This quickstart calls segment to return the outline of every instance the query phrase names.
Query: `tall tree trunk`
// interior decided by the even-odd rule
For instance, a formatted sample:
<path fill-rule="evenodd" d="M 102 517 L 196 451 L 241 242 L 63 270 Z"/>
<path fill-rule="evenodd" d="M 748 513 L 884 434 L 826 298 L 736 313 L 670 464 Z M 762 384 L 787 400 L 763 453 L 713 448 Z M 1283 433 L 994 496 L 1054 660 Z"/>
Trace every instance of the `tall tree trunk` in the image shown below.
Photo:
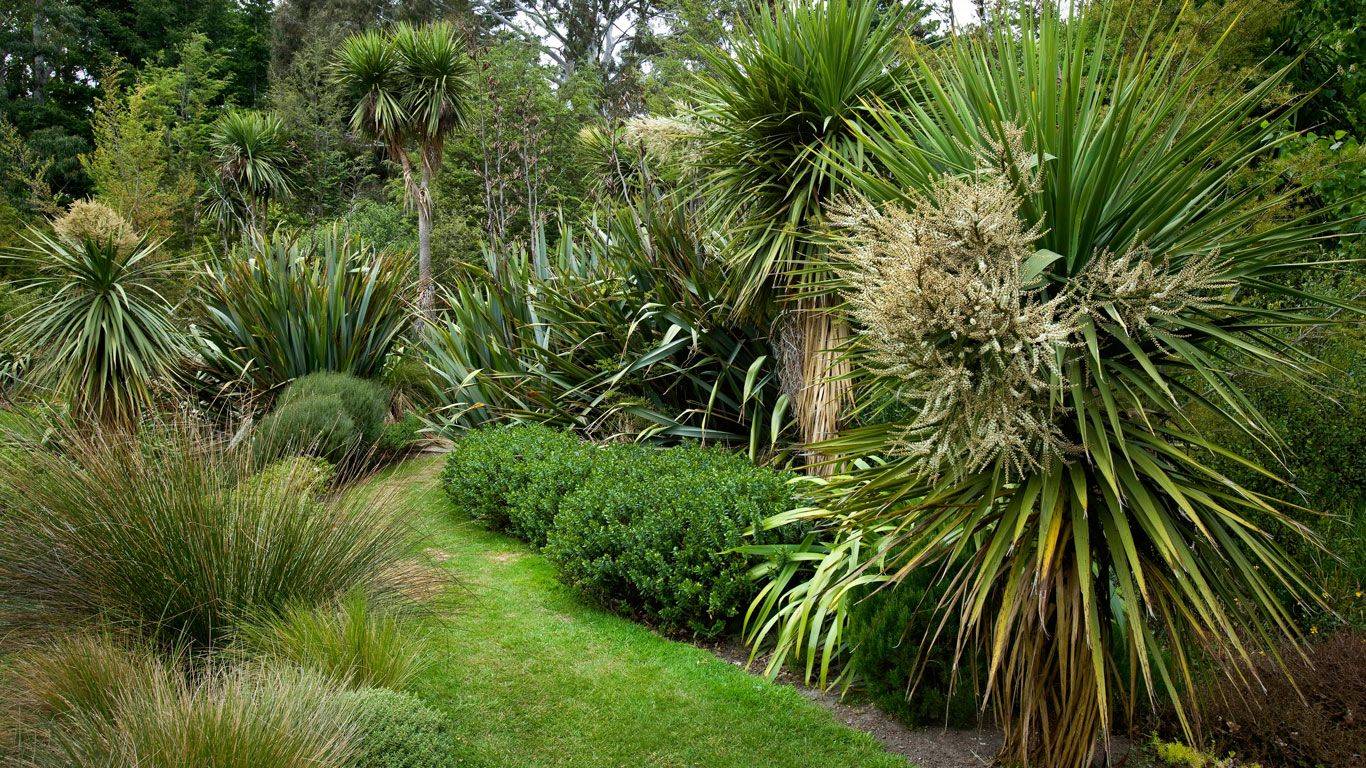
<path fill-rule="evenodd" d="M 431 257 L 432 205 L 430 186 L 430 172 L 425 166 L 422 171 L 417 202 L 418 228 L 418 294 L 419 322 L 427 322 L 434 308 L 434 284 L 432 274 Z"/>
<path fill-rule="evenodd" d="M 34 0 L 34 9 L 32 21 L 33 64 L 32 83 L 32 97 L 37 104 L 42 104 L 45 99 L 45 87 L 48 80 L 48 67 L 44 53 L 46 46 L 44 24 L 46 20 L 45 9 L 45 0 Z"/>

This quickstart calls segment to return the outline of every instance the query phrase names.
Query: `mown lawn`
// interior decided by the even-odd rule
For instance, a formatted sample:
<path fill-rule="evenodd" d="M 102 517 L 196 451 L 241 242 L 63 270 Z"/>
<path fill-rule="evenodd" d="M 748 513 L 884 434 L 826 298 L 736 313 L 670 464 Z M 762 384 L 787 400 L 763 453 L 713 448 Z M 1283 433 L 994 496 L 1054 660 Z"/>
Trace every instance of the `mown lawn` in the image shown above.
<path fill-rule="evenodd" d="M 458 581 L 450 617 L 434 632 L 440 660 L 416 692 L 453 716 L 475 762 L 494 768 L 639 768 L 643 766 L 678 768 L 907 768 L 907 761 L 885 752 L 871 737 L 840 725 L 829 713 L 790 687 L 773 685 L 690 645 L 663 639 L 639 625 L 586 604 L 558 582 L 552 565 L 518 541 L 484 530 L 452 506 L 437 484 L 440 459 L 422 458 L 407 463 L 371 482 L 396 494 Z"/>

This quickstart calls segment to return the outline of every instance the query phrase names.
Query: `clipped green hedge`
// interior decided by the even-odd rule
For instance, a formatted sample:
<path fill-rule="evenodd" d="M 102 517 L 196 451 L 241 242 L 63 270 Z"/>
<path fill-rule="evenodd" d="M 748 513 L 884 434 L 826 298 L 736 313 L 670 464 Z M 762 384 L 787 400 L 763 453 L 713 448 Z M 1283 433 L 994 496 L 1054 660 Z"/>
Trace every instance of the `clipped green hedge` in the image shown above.
<path fill-rule="evenodd" d="M 471 431 L 458 441 L 449 455 L 441 476 L 442 485 L 451 499 L 472 516 L 494 530 L 505 531 L 538 547 L 543 546 L 558 509 L 560 499 L 583 480 L 591 465 L 590 453 L 596 449 L 571 435 L 540 425 L 529 424 L 492 427 Z"/>
<path fill-rule="evenodd" d="M 793 530 L 747 535 L 757 523 L 794 505 L 788 475 L 752 465 L 743 455 L 689 445 L 664 449 L 628 444 L 598 446 L 538 424 L 474 429 L 457 442 L 441 474 L 446 493 L 463 509 L 493 529 L 505 531 L 543 549 L 571 586 L 619 611 L 639 617 L 666 632 L 712 638 L 730 628 L 753 594 L 748 558 L 735 550 L 747 544 L 792 540 Z"/>
<path fill-rule="evenodd" d="M 638 616 L 666 632 L 713 638 L 725 632 L 754 595 L 748 558 L 735 550 L 747 543 L 776 543 L 778 535 L 770 532 L 751 539 L 747 534 L 757 523 L 794 505 L 787 475 L 752 465 L 741 456 L 711 449 L 686 446 L 661 450 L 637 446 L 616 446 L 600 452 L 588 480 L 563 499 L 545 549 L 569 584 L 617 609 Z"/>

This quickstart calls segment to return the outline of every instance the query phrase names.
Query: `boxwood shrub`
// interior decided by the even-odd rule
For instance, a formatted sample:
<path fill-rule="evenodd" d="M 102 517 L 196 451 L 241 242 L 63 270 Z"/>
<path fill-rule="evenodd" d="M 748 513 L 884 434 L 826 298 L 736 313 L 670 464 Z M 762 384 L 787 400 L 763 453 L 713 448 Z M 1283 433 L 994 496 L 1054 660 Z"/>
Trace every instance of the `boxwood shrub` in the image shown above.
<path fill-rule="evenodd" d="M 751 540 L 746 534 L 756 523 L 793 505 L 788 475 L 752 465 L 742 456 L 712 449 L 689 446 L 661 450 L 638 446 L 611 446 L 594 454 L 592 471 L 584 483 L 563 498 L 545 549 L 569 584 L 619 610 L 635 615 L 665 631 L 712 639 L 729 628 L 754 593 L 747 558 L 734 550 L 747 543 L 776 543 L 779 534 L 768 531 Z"/>
<path fill-rule="evenodd" d="M 441 476 L 442 485 L 449 497 L 460 507 L 492 529 L 510 533 L 536 546 L 543 546 L 562 497 L 582 481 L 591 465 L 590 455 L 596 449 L 571 435 L 539 424 L 488 427 L 469 432 L 458 441 L 449 455 Z"/>

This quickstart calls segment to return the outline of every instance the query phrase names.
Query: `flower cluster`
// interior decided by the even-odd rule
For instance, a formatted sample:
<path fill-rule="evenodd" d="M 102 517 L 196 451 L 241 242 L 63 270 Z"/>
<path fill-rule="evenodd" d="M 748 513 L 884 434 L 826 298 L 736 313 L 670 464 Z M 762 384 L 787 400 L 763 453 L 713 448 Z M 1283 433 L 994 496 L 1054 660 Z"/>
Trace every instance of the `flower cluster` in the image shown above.
<path fill-rule="evenodd" d="M 51 225 L 58 238 L 75 247 L 79 247 L 87 240 L 102 244 L 112 242 L 123 253 L 131 252 L 138 242 L 138 237 L 132 226 L 116 211 L 104 204 L 91 200 L 77 200 L 72 203 L 66 212 L 52 220 Z"/>
<path fill-rule="evenodd" d="M 1213 306 L 1211 297 L 1232 287 L 1226 264 L 1216 253 L 1188 258 L 1178 265 L 1167 257 L 1158 259 L 1144 247 L 1132 248 L 1121 254 L 1103 253 L 1093 259 L 1071 287 L 1078 310 L 1101 322 L 1117 322 L 1125 333 L 1141 333 L 1157 322 L 1192 311 L 1206 310 Z"/>
<path fill-rule="evenodd" d="M 905 425 L 893 451 L 920 459 L 927 474 L 936 475 L 951 465 L 973 471 L 999 461 L 1013 474 L 1044 465 L 1068 447 L 1056 425 L 1060 396 L 1059 350 L 1077 330 L 1077 315 L 1061 296 L 1050 299 L 1023 274 L 1040 231 L 1021 221 L 1015 182 L 994 170 L 962 177 L 945 177 L 908 209 L 894 205 L 880 208 L 864 201 L 847 200 L 831 209 L 831 221 L 845 232 L 849 308 L 863 331 L 863 346 L 874 369 L 902 380 L 901 394 L 917 408 L 917 416 Z"/>
<path fill-rule="evenodd" d="M 622 127 L 621 136 L 624 143 L 640 148 L 647 156 L 658 162 L 669 163 L 685 159 L 686 146 L 701 136 L 701 131 L 693 122 L 680 118 L 653 116 L 643 116 L 627 120 Z"/>

